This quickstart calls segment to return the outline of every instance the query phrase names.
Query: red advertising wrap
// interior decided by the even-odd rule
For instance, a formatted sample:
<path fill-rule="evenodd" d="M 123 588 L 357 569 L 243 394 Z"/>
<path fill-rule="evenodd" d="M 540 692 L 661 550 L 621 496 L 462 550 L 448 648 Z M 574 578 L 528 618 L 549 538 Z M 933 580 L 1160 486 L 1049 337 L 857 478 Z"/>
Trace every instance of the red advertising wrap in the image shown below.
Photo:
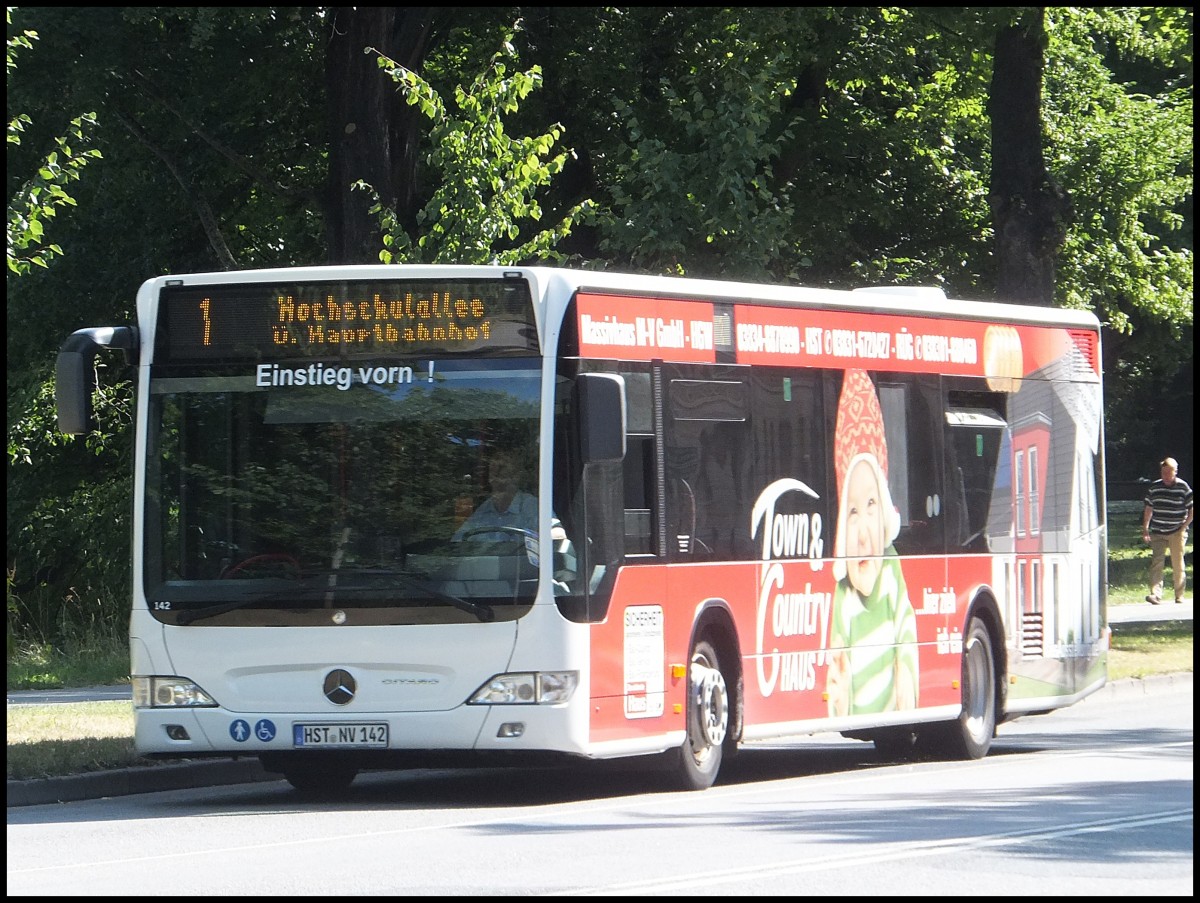
<path fill-rule="evenodd" d="M 1100 373 L 1094 334 L 1039 326 L 994 324 L 980 321 L 897 315 L 859 311 L 785 308 L 748 304 L 733 304 L 732 342 L 736 363 L 907 372 L 937 372 L 954 375 L 985 376 L 993 380 L 1018 379 L 1068 354 L 1073 344 L 1094 373 Z M 580 292 L 577 298 L 581 355 L 585 357 L 690 362 L 714 362 L 714 337 L 718 334 L 712 302 L 636 298 Z"/>

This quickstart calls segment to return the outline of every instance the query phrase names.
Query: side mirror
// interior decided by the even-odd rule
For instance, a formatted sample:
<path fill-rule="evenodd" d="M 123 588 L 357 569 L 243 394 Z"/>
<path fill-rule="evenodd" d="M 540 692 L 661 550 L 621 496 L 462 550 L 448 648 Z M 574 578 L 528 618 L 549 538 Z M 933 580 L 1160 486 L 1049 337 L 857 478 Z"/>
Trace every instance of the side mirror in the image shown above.
<path fill-rule="evenodd" d="M 92 393 L 95 387 L 93 364 L 96 353 L 102 348 L 116 348 L 125 351 L 126 363 L 135 363 L 137 354 L 137 330 L 132 327 L 96 327 L 76 331 L 63 343 L 58 354 L 56 364 L 55 391 L 59 430 L 66 434 L 77 435 L 89 432 L 92 427 Z"/>
<path fill-rule="evenodd" d="M 580 443 L 583 462 L 589 464 L 622 461 L 626 450 L 626 401 L 624 380 L 620 375 L 608 373 L 583 373 L 578 376 L 575 385 L 575 402 L 580 428 Z"/>

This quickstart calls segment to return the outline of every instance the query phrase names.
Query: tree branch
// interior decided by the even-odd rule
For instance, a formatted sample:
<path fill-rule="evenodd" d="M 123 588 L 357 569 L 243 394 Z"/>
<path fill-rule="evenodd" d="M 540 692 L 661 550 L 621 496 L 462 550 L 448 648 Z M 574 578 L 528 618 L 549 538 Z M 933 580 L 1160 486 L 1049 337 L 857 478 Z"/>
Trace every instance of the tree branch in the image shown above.
<path fill-rule="evenodd" d="M 180 170 L 164 151 L 154 144 L 135 123 L 119 111 L 114 111 L 113 114 L 135 139 L 161 160 L 181 187 L 193 206 L 198 218 L 222 269 L 232 270 L 237 268 L 237 263 L 222 236 L 216 218 L 209 204 L 198 192 L 193 184 Z"/>
<path fill-rule="evenodd" d="M 140 90 L 163 106 L 193 134 L 242 172 L 275 194 L 286 198 L 299 197 L 318 209 L 323 207 L 319 194 L 310 190 L 290 188 L 282 184 L 271 174 L 221 142 L 183 113 L 178 106 L 157 91 L 141 71 L 135 69 L 134 74 Z"/>

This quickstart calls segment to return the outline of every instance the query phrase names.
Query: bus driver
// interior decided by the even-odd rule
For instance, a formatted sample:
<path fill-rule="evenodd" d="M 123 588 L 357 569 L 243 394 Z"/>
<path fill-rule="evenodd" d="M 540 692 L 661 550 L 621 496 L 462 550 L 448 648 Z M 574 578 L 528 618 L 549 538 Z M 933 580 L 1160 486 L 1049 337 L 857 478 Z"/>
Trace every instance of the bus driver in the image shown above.
<path fill-rule="evenodd" d="M 486 531 L 488 527 L 509 527 L 521 529 L 533 535 L 537 535 L 537 497 L 519 488 L 521 468 L 513 453 L 508 451 L 497 451 L 490 459 L 488 469 L 490 494 L 463 523 L 453 535 L 454 542 L 469 539 L 492 541 L 515 538 L 514 532 L 501 529 Z"/>
<path fill-rule="evenodd" d="M 520 539 L 513 531 L 502 529 L 506 527 L 523 530 L 531 537 L 538 536 L 537 497 L 519 488 L 521 467 L 515 454 L 510 451 L 498 451 L 493 454 L 488 468 L 491 493 L 461 525 L 452 537 L 452 541 L 473 540 L 494 541 Z M 552 518 L 551 534 L 555 557 L 555 594 L 569 592 L 569 586 L 576 577 L 576 559 L 574 549 L 563 527 L 557 518 Z"/>

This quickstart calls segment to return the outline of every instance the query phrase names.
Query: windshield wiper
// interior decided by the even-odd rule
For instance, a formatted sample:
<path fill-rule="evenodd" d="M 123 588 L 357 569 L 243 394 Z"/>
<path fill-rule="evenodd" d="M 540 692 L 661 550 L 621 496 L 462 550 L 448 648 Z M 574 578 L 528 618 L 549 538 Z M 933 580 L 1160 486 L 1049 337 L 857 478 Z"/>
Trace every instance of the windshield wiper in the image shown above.
<path fill-rule="evenodd" d="M 473 614 L 482 622 L 492 622 L 495 618 L 495 612 L 492 607 L 478 603 L 438 590 L 403 572 L 393 572 L 388 575 L 400 578 L 407 588 L 414 589 L 423 592 L 436 599 L 446 602 L 463 611 Z"/>
<path fill-rule="evenodd" d="M 344 594 L 355 592 L 376 592 L 381 588 L 377 585 L 371 586 L 333 587 L 323 582 L 316 584 L 310 582 L 315 579 L 322 581 L 328 580 L 330 575 L 322 573 L 309 576 L 304 583 L 262 593 L 251 594 L 241 599 L 183 612 L 178 615 L 177 623 L 185 626 L 200 620 L 231 612 L 254 604 L 291 596 L 299 596 L 305 593 L 328 595 L 333 593 Z M 430 597 L 447 603 L 463 611 L 474 615 L 482 622 L 494 622 L 495 612 L 492 607 L 440 591 L 401 571 L 360 571 L 356 574 L 368 573 L 374 576 L 397 578 L 406 588 L 416 590 Z M 333 574 L 346 575 L 356 573 L 343 568 Z"/>

